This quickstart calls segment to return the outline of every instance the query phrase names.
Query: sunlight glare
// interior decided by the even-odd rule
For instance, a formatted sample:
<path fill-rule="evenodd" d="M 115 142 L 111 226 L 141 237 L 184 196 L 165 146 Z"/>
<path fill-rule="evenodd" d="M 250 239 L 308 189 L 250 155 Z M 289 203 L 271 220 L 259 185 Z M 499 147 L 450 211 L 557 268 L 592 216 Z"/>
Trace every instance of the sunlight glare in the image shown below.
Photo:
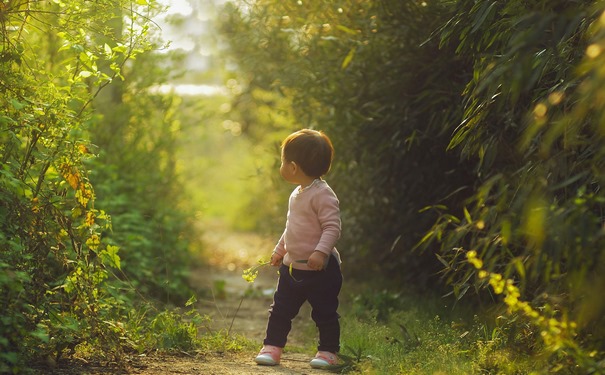
<path fill-rule="evenodd" d="M 163 94 L 174 93 L 181 95 L 190 96 L 200 96 L 227 95 L 225 88 L 221 86 L 209 85 L 181 84 L 172 85 L 168 84 L 160 85 L 152 88 L 150 91 Z"/>
<path fill-rule="evenodd" d="M 159 0 L 159 3 L 168 7 L 167 12 L 166 10 L 166 15 L 172 15 L 179 14 L 177 15 L 187 16 L 191 14 L 193 10 L 190 4 L 187 0 Z"/>
<path fill-rule="evenodd" d="M 195 44 L 191 38 L 181 38 L 179 39 L 175 39 L 171 40 L 169 46 L 169 50 L 177 50 L 179 49 L 184 51 L 187 52 L 193 51 L 195 47 Z"/>
<path fill-rule="evenodd" d="M 223 121 L 222 125 L 224 129 L 230 131 L 232 135 L 236 137 L 242 134 L 242 127 L 240 123 L 235 121 L 230 120 L 226 120 L 224 121 Z"/>

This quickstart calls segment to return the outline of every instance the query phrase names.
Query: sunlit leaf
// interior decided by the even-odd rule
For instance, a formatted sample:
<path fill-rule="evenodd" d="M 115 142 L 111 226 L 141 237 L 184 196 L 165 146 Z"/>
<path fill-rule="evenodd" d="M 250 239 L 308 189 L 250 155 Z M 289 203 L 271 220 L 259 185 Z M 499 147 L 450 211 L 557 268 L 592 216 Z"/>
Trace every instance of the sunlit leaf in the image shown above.
<path fill-rule="evenodd" d="M 128 49 L 126 45 L 122 44 L 119 44 L 112 48 L 112 50 L 119 53 L 123 53 L 127 51 Z"/>
<path fill-rule="evenodd" d="M 463 209 L 465 218 L 469 224 L 472 223 L 472 220 L 469 212 L 465 206 Z"/>
<path fill-rule="evenodd" d="M 356 35 L 357 33 L 356 31 L 349 28 L 343 25 L 336 25 L 336 28 L 347 33 L 351 35 Z"/>
<path fill-rule="evenodd" d="M 402 236 L 400 235 L 396 237 L 396 238 L 391 245 L 390 249 L 391 253 L 396 247 L 400 240 Z"/>
<path fill-rule="evenodd" d="M 349 52 L 343 61 L 341 65 L 341 69 L 343 69 L 343 70 L 347 68 L 353 59 L 355 55 L 356 49 L 356 47 L 353 47 Z"/>
<path fill-rule="evenodd" d="M 188 306 L 193 306 L 197 301 L 197 299 L 195 295 L 192 295 L 187 301 L 185 304 L 185 306 L 190 307 Z"/>
<path fill-rule="evenodd" d="M 546 229 L 547 207 L 543 197 L 533 196 L 528 201 L 525 208 L 524 217 L 524 230 L 527 237 L 536 248 L 540 248 L 542 245 L 546 236 Z"/>
<path fill-rule="evenodd" d="M 26 104 L 19 101 L 15 99 L 11 99 L 10 102 L 13 108 L 17 110 L 20 110 L 26 107 Z"/>
<path fill-rule="evenodd" d="M 526 273 L 525 268 L 521 259 L 521 258 L 518 257 L 513 260 L 513 264 L 514 264 L 517 271 L 522 280 L 524 280 L 526 276 Z"/>
<path fill-rule="evenodd" d="M 105 250 L 101 252 L 100 256 L 104 263 L 112 266 L 118 269 L 121 269 L 121 264 L 120 262 L 121 260 L 118 254 L 119 248 L 120 247 L 109 245 L 108 244 Z"/>

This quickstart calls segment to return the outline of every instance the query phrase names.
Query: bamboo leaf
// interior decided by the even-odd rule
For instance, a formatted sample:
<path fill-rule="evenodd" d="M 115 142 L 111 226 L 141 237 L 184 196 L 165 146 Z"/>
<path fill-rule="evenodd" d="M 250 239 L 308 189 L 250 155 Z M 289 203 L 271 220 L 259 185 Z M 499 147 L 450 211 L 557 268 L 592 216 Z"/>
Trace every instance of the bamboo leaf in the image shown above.
<path fill-rule="evenodd" d="M 458 289 L 458 293 L 456 293 L 456 299 L 459 300 L 466 294 L 470 287 L 470 285 L 468 284 L 466 284 L 461 286 L 463 287 Z"/>
<path fill-rule="evenodd" d="M 473 33 L 479 29 L 482 26 L 486 19 L 490 14 L 492 10 L 497 3 L 496 1 L 495 1 L 490 4 L 486 2 L 485 6 L 481 10 L 476 16 L 471 31 L 471 33 Z"/>
<path fill-rule="evenodd" d="M 390 252 L 394 252 L 393 251 L 397 245 L 400 240 L 402 236 L 400 235 L 398 236 L 397 236 L 395 240 L 393 242 L 390 248 Z"/>
<path fill-rule="evenodd" d="M 513 262 L 515 267 L 521 279 L 525 279 L 526 275 L 525 267 L 524 266 L 522 260 L 518 257 L 513 260 Z"/>
<path fill-rule="evenodd" d="M 347 33 L 351 35 L 357 35 L 357 32 L 343 25 L 337 25 L 336 28 Z"/>
<path fill-rule="evenodd" d="M 435 255 L 440 262 L 447 268 L 449 269 L 451 267 L 449 263 L 442 257 L 438 254 L 435 254 Z"/>
<path fill-rule="evenodd" d="M 465 218 L 469 224 L 472 223 L 472 219 L 469 212 L 465 206 L 463 209 Z"/>
<path fill-rule="evenodd" d="M 343 70 L 347 68 L 353 59 L 356 52 L 356 47 L 353 47 L 349 52 L 343 61 L 341 65 L 341 69 Z"/>

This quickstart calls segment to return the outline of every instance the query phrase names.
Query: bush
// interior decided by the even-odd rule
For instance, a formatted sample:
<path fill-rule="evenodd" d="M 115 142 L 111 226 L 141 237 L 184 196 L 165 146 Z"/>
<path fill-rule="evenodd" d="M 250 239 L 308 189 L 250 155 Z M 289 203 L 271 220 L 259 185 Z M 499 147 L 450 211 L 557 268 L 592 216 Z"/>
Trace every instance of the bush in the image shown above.
<path fill-rule="evenodd" d="M 98 175 L 88 169 L 98 167 L 94 160 L 98 149 L 91 142 L 91 130 L 100 123 L 95 106 L 103 91 L 116 88 L 126 73 L 129 61 L 138 56 L 142 58 L 151 47 L 148 41 L 148 18 L 139 17 L 152 9 L 128 1 L 68 2 L 36 2 L 12 1 L 3 3 L 0 18 L 0 74 L 3 95 L 0 99 L 0 249 L 0 278 L 2 311 L 0 315 L 0 372 L 19 373 L 40 359 L 49 358 L 56 360 L 73 352 L 78 345 L 90 344 L 112 360 L 120 360 L 123 353 L 119 323 L 129 302 L 115 276 L 123 277 L 119 249 L 111 238 L 111 217 L 103 209 L 106 202 L 98 200 L 91 180 Z M 169 241 L 181 240 L 181 227 L 175 225 L 167 228 Z M 183 270 L 176 266 L 181 258 L 172 257 L 175 274 Z M 128 18 L 131 28 L 124 27 L 119 21 Z M 164 260 L 150 258 L 159 264 Z"/>

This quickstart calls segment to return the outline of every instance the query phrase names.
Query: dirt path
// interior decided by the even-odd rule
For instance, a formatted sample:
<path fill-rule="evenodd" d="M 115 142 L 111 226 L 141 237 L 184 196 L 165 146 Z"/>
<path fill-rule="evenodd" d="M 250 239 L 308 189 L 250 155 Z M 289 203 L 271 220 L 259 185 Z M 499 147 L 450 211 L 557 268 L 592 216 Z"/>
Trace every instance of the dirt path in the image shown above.
<path fill-rule="evenodd" d="M 253 234 L 225 232 L 220 225 L 207 227 L 203 238 L 208 247 L 205 256 L 208 261 L 208 266 L 192 271 L 191 284 L 198 292 L 198 308 L 201 313 L 212 317 L 211 330 L 229 330 L 230 334 L 240 334 L 253 341 L 258 342 L 258 350 L 262 345 L 269 308 L 277 279 L 276 269 L 268 266 L 261 268 L 258 277 L 252 285 L 241 277 L 243 269 L 254 266 L 259 258 L 269 255 L 274 245 L 273 239 L 267 239 Z M 284 353 L 281 365 L 273 367 L 259 366 L 252 360 L 256 352 L 221 355 L 209 355 L 202 357 L 175 357 L 151 358 L 143 362 L 143 367 L 132 373 L 147 375 L 172 374 L 224 374 L 228 375 L 293 374 L 325 374 L 326 372 L 310 368 L 308 363 L 314 354 L 314 326 L 310 316 L 310 308 L 306 304 L 294 322 L 287 349 Z"/>
<path fill-rule="evenodd" d="M 236 353 L 223 352 L 218 349 L 216 353 L 192 355 L 184 352 L 180 355 L 147 355 L 135 356 L 127 359 L 126 369 L 113 367 L 106 363 L 91 363 L 78 358 L 46 368 L 40 368 L 35 374 L 78 375 L 82 374 L 93 375 L 123 374 L 154 375 L 178 374 L 183 375 L 253 375 L 276 374 L 325 374 L 326 372 L 310 368 L 309 362 L 314 354 L 315 328 L 310 317 L 310 309 L 308 305 L 304 305 L 299 315 L 293 322 L 293 328 L 280 365 L 272 367 L 258 366 L 253 359 L 262 344 L 269 308 L 277 279 L 276 269 L 268 266 L 261 268 L 259 275 L 253 284 L 248 283 L 241 277 L 243 269 L 256 265 L 258 258 L 269 255 L 274 245 L 273 240 L 251 234 L 226 232 L 221 225 L 205 227 L 204 240 L 207 246 L 206 253 L 199 255 L 204 258 L 207 265 L 192 271 L 190 281 L 192 288 L 197 292 L 198 302 L 196 307 L 201 314 L 208 314 L 211 318 L 210 329 L 214 332 L 223 330 L 231 335 L 241 335 L 258 344 L 257 348 Z"/>

